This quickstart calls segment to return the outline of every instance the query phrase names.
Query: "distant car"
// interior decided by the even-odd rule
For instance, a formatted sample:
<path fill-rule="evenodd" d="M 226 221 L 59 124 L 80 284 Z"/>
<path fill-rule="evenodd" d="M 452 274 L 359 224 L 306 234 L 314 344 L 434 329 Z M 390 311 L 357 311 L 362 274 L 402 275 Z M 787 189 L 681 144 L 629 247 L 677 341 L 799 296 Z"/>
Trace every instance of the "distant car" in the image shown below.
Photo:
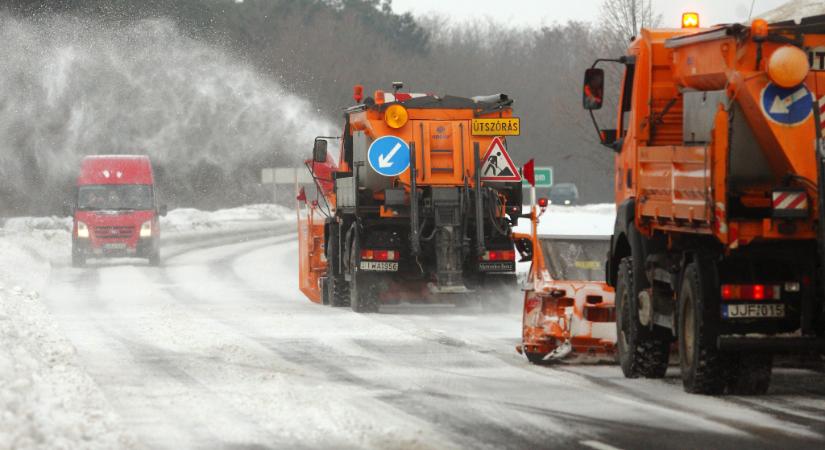
<path fill-rule="evenodd" d="M 577 204 L 579 199 L 579 194 L 576 185 L 572 183 L 561 183 L 551 186 L 548 197 L 550 204 L 568 206 Z"/>

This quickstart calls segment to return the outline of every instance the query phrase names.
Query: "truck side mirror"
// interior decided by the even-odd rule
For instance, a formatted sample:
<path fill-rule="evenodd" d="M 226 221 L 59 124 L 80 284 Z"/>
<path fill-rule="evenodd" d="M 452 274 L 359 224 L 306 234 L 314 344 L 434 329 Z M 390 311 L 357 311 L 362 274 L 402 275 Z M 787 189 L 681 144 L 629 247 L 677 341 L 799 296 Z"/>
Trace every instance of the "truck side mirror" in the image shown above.
<path fill-rule="evenodd" d="M 317 139 L 314 141 L 313 156 L 313 161 L 317 163 L 325 163 L 327 159 L 327 140 Z"/>
<path fill-rule="evenodd" d="M 531 240 L 527 238 L 520 238 L 515 240 L 515 246 L 521 257 L 519 262 L 523 262 L 532 261 L 533 257 L 533 244 Z"/>
<path fill-rule="evenodd" d="M 158 206 L 158 215 L 162 216 L 166 216 L 168 212 L 168 206 L 164 204 Z"/>
<path fill-rule="evenodd" d="M 601 109 L 603 103 L 604 83 L 604 73 L 603 69 L 597 68 L 590 68 L 585 71 L 583 91 L 583 108 L 587 110 L 596 110 Z"/>
<path fill-rule="evenodd" d="M 73 216 L 75 211 L 75 208 L 73 203 L 69 202 L 63 204 L 63 215 L 66 216 Z"/>
<path fill-rule="evenodd" d="M 621 150 L 621 143 L 617 139 L 617 129 L 603 129 L 599 131 L 600 143 L 604 146 L 608 147 L 617 152 Z"/>

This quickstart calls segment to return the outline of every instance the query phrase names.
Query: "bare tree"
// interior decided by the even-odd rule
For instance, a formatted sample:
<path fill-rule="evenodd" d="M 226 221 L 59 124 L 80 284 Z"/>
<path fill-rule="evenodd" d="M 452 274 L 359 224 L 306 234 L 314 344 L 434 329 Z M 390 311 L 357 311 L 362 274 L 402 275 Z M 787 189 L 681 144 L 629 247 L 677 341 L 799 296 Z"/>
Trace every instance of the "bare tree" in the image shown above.
<path fill-rule="evenodd" d="M 603 0 L 601 11 L 601 25 L 611 44 L 617 44 L 622 46 L 638 33 L 641 28 L 656 27 L 660 25 L 662 18 L 661 14 L 657 13 L 652 5 L 652 0 Z"/>

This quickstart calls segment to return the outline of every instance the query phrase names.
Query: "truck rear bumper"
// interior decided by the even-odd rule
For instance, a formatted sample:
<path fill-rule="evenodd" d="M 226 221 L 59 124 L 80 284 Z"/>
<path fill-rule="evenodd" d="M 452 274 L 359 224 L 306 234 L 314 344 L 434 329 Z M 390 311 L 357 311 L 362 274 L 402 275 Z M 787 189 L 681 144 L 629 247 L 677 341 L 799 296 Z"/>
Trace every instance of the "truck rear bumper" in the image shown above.
<path fill-rule="evenodd" d="M 717 346 L 720 351 L 747 351 L 771 353 L 794 353 L 825 352 L 825 338 L 809 337 L 750 337 L 728 336 L 720 336 L 717 340 Z"/>

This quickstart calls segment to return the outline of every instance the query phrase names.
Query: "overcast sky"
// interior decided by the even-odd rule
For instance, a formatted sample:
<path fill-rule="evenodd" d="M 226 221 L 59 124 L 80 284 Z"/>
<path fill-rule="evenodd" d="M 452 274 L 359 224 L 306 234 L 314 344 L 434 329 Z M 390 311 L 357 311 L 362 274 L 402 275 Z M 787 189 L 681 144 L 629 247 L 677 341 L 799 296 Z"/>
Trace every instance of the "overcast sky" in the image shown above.
<path fill-rule="evenodd" d="M 393 7 L 396 12 L 410 12 L 416 15 L 424 15 L 432 13 L 461 20 L 490 17 L 503 22 L 510 26 L 520 26 L 538 27 L 545 23 L 564 22 L 569 20 L 586 21 L 599 20 L 601 0 L 393 0 Z M 753 0 L 653 0 L 654 8 L 663 15 L 663 26 L 679 27 L 682 12 L 691 11 L 699 12 L 702 26 L 721 23 L 746 21 Z M 754 0 L 753 16 L 758 17 L 760 13 L 775 8 L 788 0 Z"/>

